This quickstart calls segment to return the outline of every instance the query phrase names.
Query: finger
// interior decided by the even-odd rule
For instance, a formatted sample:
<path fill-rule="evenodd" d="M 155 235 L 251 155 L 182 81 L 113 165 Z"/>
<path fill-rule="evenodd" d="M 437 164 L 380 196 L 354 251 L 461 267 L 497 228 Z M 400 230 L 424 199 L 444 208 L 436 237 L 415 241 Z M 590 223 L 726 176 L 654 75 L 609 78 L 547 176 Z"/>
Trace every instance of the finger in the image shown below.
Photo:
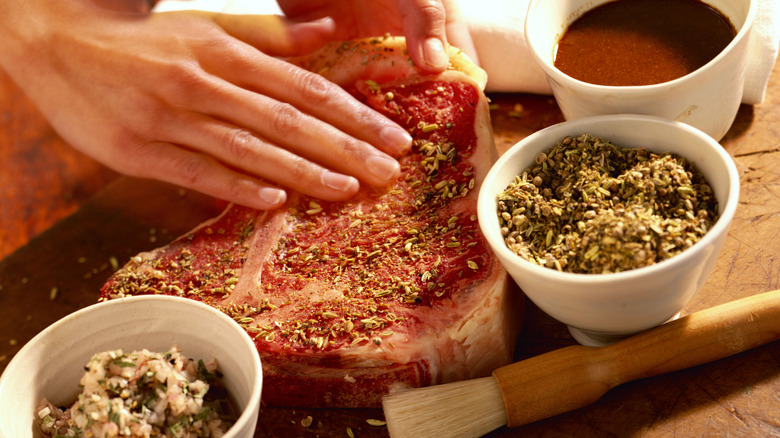
<path fill-rule="evenodd" d="M 204 117 L 194 116 L 191 121 L 177 124 L 181 129 L 168 126 L 168 131 L 181 142 L 213 156 L 231 166 L 258 177 L 318 198 L 328 200 L 343 200 L 354 196 L 360 187 L 357 178 L 324 167 L 295 153 L 278 146 L 247 131 L 217 120 L 206 121 Z M 396 162 L 387 156 L 389 165 L 397 178 L 400 171 Z"/>
<path fill-rule="evenodd" d="M 457 4 L 457 1 L 451 0 L 442 0 L 446 11 L 446 31 L 449 44 L 461 50 L 467 54 L 473 62 L 479 65 L 479 59 L 477 51 L 466 22 Z"/>
<path fill-rule="evenodd" d="M 354 139 L 325 124 L 305 115 L 297 115 L 295 109 L 288 105 L 276 103 L 276 108 L 284 108 L 275 111 L 282 121 L 276 122 L 277 126 L 289 126 L 286 137 L 273 138 L 261 137 L 235 125 L 193 114 L 165 127 L 169 139 L 214 156 L 225 163 L 278 184 L 327 200 L 345 199 L 354 195 L 360 186 L 355 176 L 373 185 L 387 185 L 400 175 L 400 167 L 394 159 L 367 144 Z M 238 126 L 250 126 L 258 121 L 247 118 Z"/>
<path fill-rule="evenodd" d="M 367 145 L 394 156 L 404 154 L 410 149 L 412 138 L 404 128 L 359 101 L 339 86 L 318 75 L 279 59 L 267 57 L 252 50 L 250 54 L 245 51 L 221 63 L 204 60 L 204 67 L 238 87 L 216 86 L 223 97 L 219 99 L 199 99 L 192 104 L 201 106 L 203 110 L 241 126 L 246 126 L 272 140 L 281 141 L 290 136 L 289 129 L 295 130 L 301 136 L 306 129 L 315 143 L 337 143 L 341 145 L 352 146 L 348 138 L 358 139 L 364 144 L 350 151 L 368 154 Z M 295 113 L 288 108 L 277 106 L 278 102 L 287 102 L 299 112 Z M 326 124 L 335 127 L 337 131 L 326 129 Z M 382 184 L 387 183 L 374 179 L 372 184 Z M 284 117 L 296 122 L 286 122 Z M 276 121 L 269 126 L 268 120 Z M 334 149 L 328 148 L 329 153 Z"/>
<path fill-rule="evenodd" d="M 443 3 L 438 0 L 398 0 L 398 5 L 401 16 L 404 33 L 406 37 L 409 55 L 418 67 L 425 71 L 440 72 L 447 68 L 449 60 L 445 49 L 447 42 L 446 13 Z"/>
<path fill-rule="evenodd" d="M 139 158 L 135 158 L 132 163 L 124 163 L 123 172 L 139 177 L 152 178 L 187 188 L 221 199 L 261 210 L 268 210 L 281 207 L 286 201 L 287 196 L 285 191 L 266 183 L 231 170 L 208 156 L 190 151 L 168 143 L 156 142 L 139 147 L 137 157 L 143 157 L 143 161 Z"/>
<path fill-rule="evenodd" d="M 347 2 L 335 2 L 331 0 L 277 0 L 277 3 L 284 14 L 289 17 L 295 17 L 295 19 L 310 20 L 316 17 L 320 17 L 326 13 L 325 11 L 334 8 L 344 7 L 344 9 L 354 7 Z"/>

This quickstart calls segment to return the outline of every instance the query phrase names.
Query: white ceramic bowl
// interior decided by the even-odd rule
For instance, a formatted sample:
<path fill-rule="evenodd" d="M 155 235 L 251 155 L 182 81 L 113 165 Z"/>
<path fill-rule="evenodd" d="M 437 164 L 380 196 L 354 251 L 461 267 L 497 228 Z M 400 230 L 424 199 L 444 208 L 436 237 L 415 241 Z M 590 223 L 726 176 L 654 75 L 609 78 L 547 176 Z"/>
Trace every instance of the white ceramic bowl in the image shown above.
<path fill-rule="evenodd" d="M 748 51 L 748 42 L 757 11 L 757 0 L 703 0 L 728 17 L 738 32 L 733 41 L 715 58 L 704 66 L 685 76 L 665 83 L 643 86 L 607 86 L 590 84 L 567 76 L 553 65 L 558 42 L 568 26 L 586 11 L 610 0 L 531 0 L 526 18 L 524 31 L 531 54 L 545 73 L 559 107 L 567 120 L 605 114 L 645 114 L 683 121 L 707 133 L 718 141 L 724 136 L 735 119 L 742 97 Z"/>
<path fill-rule="evenodd" d="M 227 438 L 244 438 L 253 436 L 259 412 L 262 384 L 262 368 L 257 350 L 248 334 L 228 316 L 213 308 L 191 299 L 168 296 L 138 296 L 94 304 L 71 314 L 51 325 L 26 344 L 13 358 L 0 378 L 0 437 L 9 438 L 41 437 L 33 423 L 38 403 L 45 397 L 57 405 L 71 404 L 79 391 L 78 385 L 86 364 L 94 353 L 120 348 L 129 351 L 145 348 L 154 352 L 165 352 L 173 345 L 180 346 L 183 355 L 196 359 L 217 359 L 219 369 L 224 375 L 224 383 L 241 415 L 225 436 Z"/>
<path fill-rule="evenodd" d="M 480 189 L 478 203 L 478 218 L 481 229 L 494 252 L 529 299 L 550 316 L 567 325 L 574 338 L 584 345 L 603 345 L 640 331 L 659 325 L 676 316 L 701 287 L 710 273 L 727 234 L 738 204 L 739 182 L 736 166 L 731 158 L 716 141 L 702 132 L 683 123 L 650 116 L 636 115 L 611 115 L 567 121 L 536 132 L 513 146 L 499 158 L 487 175 Z M 719 205 L 719 218 L 710 230 L 693 246 L 670 258 L 654 265 L 612 274 L 583 274 L 562 272 L 533 264 L 508 249 L 501 234 L 497 211 L 497 197 L 512 181 L 514 177 L 532 165 L 537 154 L 555 145 L 567 136 L 576 137 L 586 133 L 600 137 L 623 147 L 642 147 L 655 152 L 674 152 L 693 162 L 710 183 Z"/>

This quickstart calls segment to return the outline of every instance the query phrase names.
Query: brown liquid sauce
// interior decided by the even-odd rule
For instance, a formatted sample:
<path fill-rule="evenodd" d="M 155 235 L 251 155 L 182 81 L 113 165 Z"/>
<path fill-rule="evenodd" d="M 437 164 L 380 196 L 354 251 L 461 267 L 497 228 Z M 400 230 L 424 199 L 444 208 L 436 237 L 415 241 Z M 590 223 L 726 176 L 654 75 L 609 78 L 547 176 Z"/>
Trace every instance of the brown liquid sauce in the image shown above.
<path fill-rule="evenodd" d="M 587 12 L 570 25 L 558 43 L 554 65 L 564 73 L 576 79 L 593 84 L 615 86 L 632 86 L 656 84 L 676 79 L 694 71 L 713 59 L 732 41 L 736 34 L 735 28 L 729 20 L 717 10 L 697 0 L 616 0 L 599 6 Z"/>

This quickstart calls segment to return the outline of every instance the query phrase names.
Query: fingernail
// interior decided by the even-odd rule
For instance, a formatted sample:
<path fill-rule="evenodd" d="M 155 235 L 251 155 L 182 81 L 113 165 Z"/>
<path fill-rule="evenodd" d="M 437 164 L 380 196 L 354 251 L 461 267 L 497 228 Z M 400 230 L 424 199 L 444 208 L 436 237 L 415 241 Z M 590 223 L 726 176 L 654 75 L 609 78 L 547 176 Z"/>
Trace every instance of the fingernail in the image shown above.
<path fill-rule="evenodd" d="M 321 176 L 321 180 L 324 185 L 332 189 L 344 192 L 351 191 L 358 183 L 357 179 L 352 177 L 329 171 L 324 171 Z"/>
<path fill-rule="evenodd" d="M 443 45 L 442 41 L 436 38 L 428 38 L 424 44 L 424 58 L 427 64 L 431 67 L 442 70 L 447 68 L 449 63 L 449 58 Z"/>
<path fill-rule="evenodd" d="M 329 16 L 328 16 L 315 20 L 313 23 L 317 24 L 329 29 L 330 30 L 332 30 L 336 28 L 336 24 L 333 18 Z"/>
<path fill-rule="evenodd" d="M 272 188 L 261 188 L 258 192 L 259 198 L 275 207 L 280 205 L 286 201 L 286 194 L 283 190 Z"/>
<path fill-rule="evenodd" d="M 397 161 L 389 157 L 376 155 L 369 158 L 366 162 L 368 170 L 378 178 L 381 180 L 388 182 L 397 177 L 400 172 L 400 167 Z"/>
<path fill-rule="evenodd" d="M 412 141 L 411 135 L 404 129 L 392 126 L 387 126 L 380 131 L 380 137 L 387 147 L 388 147 L 396 154 L 404 153 L 410 149 Z"/>

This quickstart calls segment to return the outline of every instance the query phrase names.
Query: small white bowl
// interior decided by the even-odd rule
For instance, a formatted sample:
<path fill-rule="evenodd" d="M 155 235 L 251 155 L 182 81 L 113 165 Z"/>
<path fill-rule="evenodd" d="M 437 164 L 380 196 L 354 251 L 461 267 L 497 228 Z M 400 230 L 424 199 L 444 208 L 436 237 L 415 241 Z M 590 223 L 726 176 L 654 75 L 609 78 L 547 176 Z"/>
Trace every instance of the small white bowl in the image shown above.
<path fill-rule="evenodd" d="M 529 299 L 550 316 L 567 325 L 572 336 L 580 343 L 586 345 L 604 345 L 634 333 L 659 325 L 676 316 L 702 286 L 710 273 L 727 234 L 738 204 L 739 180 L 736 167 L 732 159 L 716 141 L 699 130 L 683 123 L 650 116 L 636 115 L 609 115 L 567 121 L 536 132 L 513 146 L 498 159 L 487 175 L 479 192 L 478 217 L 481 229 L 494 252 Z M 693 246 L 670 258 L 654 265 L 612 274 L 585 274 L 562 272 L 533 264 L 508 249 L 501 234 L 497 211 L 497 197 L 519 174 L 532 165 L 537 154 L 555 145 L 567 136 L 576 137 L 586 133 L 602 138 L 622 147 L 642 147 L 655 152 L 674 152 L 694 163 L 710 184 L 718 201 L 720 217 L 710 230 Z"/>
<path fill-rule="evenodd" d="M 566 120 L 599 115 L 628 113 L 653 115 L 683 121 L 707 133 L 718 141 L 724 136 L 734 121 L 742 98 L 748 52 L 748 43 L 758 9 L 758 0 L 703 0 L 709 5 L 717 9 L 728 17 L 737 30 L 737 34 L 730 44 L 710 62 L 693 72 L 680 78 L 663 83 L 643 86 L 608 86 L 591 84 L 572 78 L 555 67 L 554 60 L 558 42 L 568 26 L 587 11 L 610 0 L 531 0 L 527 14 L 524 30 L 531 54 L 545 73 L 556 100 Z"/>
<path fill-rule="evenodd" d="M 262 369 L 259 355 L 251 338 L 236 322 L 218 310 L 192 299 L 169 296 L 139 296 L 98 303 L 75 312 L 54 323 L 29 341 L 13 358 L 0 378 L 0 437 L 24 438 L 41 436 L 34 424 L 37 404 L 45 397 L 56 405 L 68 405 L 75 401 L 84 367 L 95 353 L 121 348 L 127 352 L 145 348 L 153 352 L 164 352 L 174 345 L 180 347 L 184 356 L 207 361 L 214 358 L 224 376 L 223 381 L 235 407 L 242 413 L 224 438 L 244 438 L 254 435 L 259 412 L 262 384 Z"/>

